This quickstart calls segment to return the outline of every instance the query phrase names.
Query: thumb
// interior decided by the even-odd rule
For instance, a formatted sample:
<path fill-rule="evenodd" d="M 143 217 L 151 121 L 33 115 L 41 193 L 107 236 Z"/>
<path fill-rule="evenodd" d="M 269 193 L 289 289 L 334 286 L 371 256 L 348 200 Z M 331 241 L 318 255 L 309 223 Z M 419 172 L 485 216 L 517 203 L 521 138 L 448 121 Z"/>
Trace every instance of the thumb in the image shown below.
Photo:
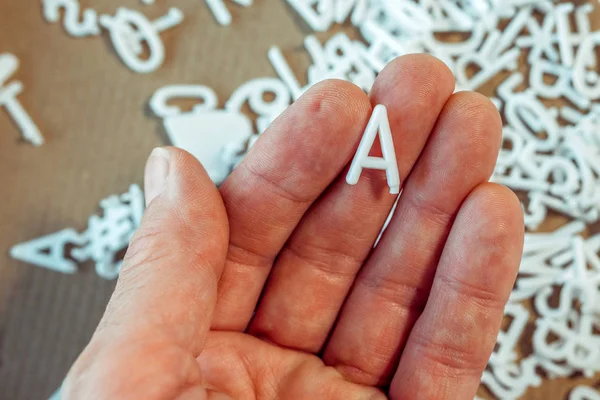
<path fill-rule="evenodd" d="M 103 317 L 91 341 L 71 369 L 63 386 L 63 396 L 70 398 L 100 399 L 109 398 L 129 399 L 172 398 L 199 378 L 196 358 L 201 351 L 209 329 L 216 300 L 217 286 L 224 264 L 228 243 L 228 225 L 225 209 L 218 191 L 198 161 L 186 152 L 173 148 L 158 148 L 151 153 L 146 166 L 145 185 L 148 207 L 138 230 L 131 241 L 115 290 Z"/>
<path fill-rule="evenodd" d="M 157 148 L 151 154 L 146 165 L 145 178 L 145 190 L 148 207 L 138 230 L 131 241 L 116 288 L 96 333 L 100 334 L 105 330 L 117 329 L 120 336 L 137 337 L 146 332 L 161 335 L 196 354 L 200 352 L 206 335 L 209 329 L 216 300 L 218 282 L 224 265 L 228 243 L 228 226 L 226 214 L 219 192 L 199 162 L 187 152 L 174 148 Z"/>

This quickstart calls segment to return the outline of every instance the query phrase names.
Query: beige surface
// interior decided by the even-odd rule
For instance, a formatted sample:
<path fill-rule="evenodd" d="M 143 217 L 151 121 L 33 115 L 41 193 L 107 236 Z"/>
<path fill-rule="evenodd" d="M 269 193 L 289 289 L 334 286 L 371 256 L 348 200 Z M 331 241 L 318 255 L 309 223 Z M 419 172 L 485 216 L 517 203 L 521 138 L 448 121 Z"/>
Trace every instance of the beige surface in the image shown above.
<path fill-rule="evenodd" d="M 305 61 L 301 47 L 305 31 L 282 0 L 257 0 L 255 5 L 246 9 L 231 5 L 234 23 L 230 28 L 218 27 L 201 0 L 157 0 L 154 6 L 141 6 L 139 0 L 80 1 L 83 5 L 111 14 L 120 6 L 136 7 L 152 18 L 163 15 L 171 5 L 180 7 L 185 13 L 184 24 L 162 34 L 167 50 L 167 61 L 159 71 L 148 75 L 136 75 L 122 65 L 106 37 L 78 39 L 69 37 L 60 24 L 49 25 L 43 21 L 38 0 L 0 0 L 0 52 L 11 51 L 21 59 L 22 67 L 15 77 L 26 85 L 21 100 L 44 134 L 48 144 L 37 149 L 19 141 L 19 133 L 5 112 L 0 111 L 0 189 L 2 193 L 0 208 L 0 400 L 43 399 L 56 388 L 70 365 L 87 342 L 99 319 L 114 284 L 95 276 L 92 265 L 86 264 L 78 275 L 66 276 L 13 261 L 6 255 L 10 245 L 68 227 L 84 230 L 89 215 L 97 211 L 98 201 L 110 194 L 125 192 L 131 183 L 141 183 L 145 158 L 152 148 L 166 143 L 158 121 L 147 114 L 147 100 L 157 88 L 170 83 L 202 83 L 213 87 L 219 95 L 222 104 L 236 87 L 251 78 L 274 75 L 266 56 L 269 46 L 276 43 L 283 48 L 299 74 Z M 575 382 L 557 381 L 531 393 L 531 399 L 559 398 Z"/>

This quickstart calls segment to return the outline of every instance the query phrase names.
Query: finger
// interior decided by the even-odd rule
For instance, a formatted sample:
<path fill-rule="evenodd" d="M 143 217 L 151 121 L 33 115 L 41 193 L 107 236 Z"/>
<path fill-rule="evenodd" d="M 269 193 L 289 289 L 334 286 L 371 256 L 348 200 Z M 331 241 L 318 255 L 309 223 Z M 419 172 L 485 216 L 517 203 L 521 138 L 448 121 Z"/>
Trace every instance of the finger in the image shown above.
<path fill-rule="evenodd" d="M 494 346 L 502 319 L 504 308 L 516 278 L 523 245 L 523 217 L 519 201 L 509 189 L 495 184 L 482 184 L 472 192 L 459 212 L 443 252 L 426 308 L 412 331 L 391 386 L 390 394 L 392 399 L 412 399 L 417 392 L 421 399 L 439 399 L 474 398 L 481 376 Z"/>
<path fill-rule="evenodd" d="M 388 385 L 395 370 L 401 350 L 414 323 L 424 307 L 441 252 L 455 216 L 462 202 L 474 187 L 488 180 L 493 170 L 501 140 L 501 122 L 496 110 L 486 97 L 473 93 L 458 93 L 453 95 L 444 107 L 428 143 L 406 183 L 394 215 L 380 242 L 363 267 L 346 302 L 324 354 L 325 363 L 337 367 L 348 379 L 362 384 Z"/>
<path fill-rule="evenodd" d="M 173 148 L 157 148 L 150 156 L 146 167 L 145 182 L 146 197 L 149 204 L 139 228 L 131 241 L 116 288 L 105 313 L 91 341 L 69 374 L 69 392 L 73 398 L 171 398 L 198 378 L 198 367 L 194 357 L 200 353 L 209 330 L 216 299 L 218 281 L 225 261 L 228 238 L 228 228 L 225 209 L 216 188 L 198 161 L 185 151 Z M 131 369 L 131 360 L 144 359 L 150 351 L 152 355 L 152 361 Z M 173 373 L 160 374 L 165 368 Z M 146 385 L 148 379 L 152 379 L 152 385 Z"/>
<path fill-rule="evenodd" d="M 384 171 L 364 170 L 358 184 L 352 186 L 347 184 L 345 174 L 341 174 L 304 217 L 279 255 L 250 328 L 250 332 L 284 346 L 317 353 L 323 346 L 358 271 L 371 250 L 397 196 L 390 195 Z M 388 111 L 400 176 L 407 177 L 422 150 L 442 108 L 452 93 L 454 86 L 452 74 L 441 61 L 426 55 L 411 55 L 397 59 L 386 67 L 377 78 L 371 96 L 371 105 L 384 104 Z M 372 155 L 381 156 L 381 149 L 377 140 Z"/>
<path fill-rule="evenodd" d="M 149 157 L 145 176 L 148 207 L 141 225 L 131 241 L 116 288 L 100 326 L 99 331 L 114 326 L 133 331 L 149 328 L 163 330 L 173 335 L 182 346 L 197 346 L 209 328 L 216 301 L 216 288 L 223 269 L 228 239 L 228 227 L 225 210 L 218 191 L 198 161 L 187 152 L 174 148 L 157 148 Z"/>
<path fill-rule="evenodd" d="M 350 159 L 368 119 L 371 109 L 367 96 L 357 87 L 344 81 L 327 81 L 313 87 L 278 118 L 255 145 L 242 163 L 223 184 L 220 189 L 228 214 L 231 233 L 226 265 L 219 287 L 219 296 L 212 329 L 223 330 L 244 330 L 253 312 L 274 259 L 308 208 L 331 183 Z"/>

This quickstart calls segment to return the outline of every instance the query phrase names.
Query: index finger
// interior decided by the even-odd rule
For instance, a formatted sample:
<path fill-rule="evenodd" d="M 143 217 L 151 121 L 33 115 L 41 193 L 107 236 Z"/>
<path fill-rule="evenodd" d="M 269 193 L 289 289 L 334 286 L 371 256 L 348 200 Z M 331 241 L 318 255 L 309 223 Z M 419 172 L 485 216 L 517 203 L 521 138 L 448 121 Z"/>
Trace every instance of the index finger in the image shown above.
<path fill-rule="evenodd" d="M 371 106 L 367 95 L 355 85 L 342 81 L 332 80 L 317 84 L 283 113 L 260 138 L 246 157 L 223 184 L 220 189 L 227 211 L 230 227 L 230 242 L 225 268 L 219 286 L 218 300 L 212 327 L 219 330 L 244 330 L 251 317 L 274 260 L 304 214 L 311 205 L 340 173 L 351 158 L 370 115 Z"/>

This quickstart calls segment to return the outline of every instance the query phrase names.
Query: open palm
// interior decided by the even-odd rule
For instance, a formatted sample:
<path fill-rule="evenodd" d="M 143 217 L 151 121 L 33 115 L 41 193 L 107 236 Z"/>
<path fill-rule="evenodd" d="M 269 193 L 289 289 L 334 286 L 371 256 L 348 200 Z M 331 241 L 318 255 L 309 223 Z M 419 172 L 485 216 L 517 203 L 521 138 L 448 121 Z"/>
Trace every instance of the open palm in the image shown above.
<path fill-rule="evenodd" d="M 396 59 L 379 75 L 369 98 L 359 88 L 342 81 L 326 81 L 312 88 L 273 123 L 220 188 L 216 189 L 199 163 L 185 152 L 172 148 L 158 149 L 150 156 L 146 171 L 146 195 L 149 206 L 130 247 L 117 287 L 96 333 L 71 370 L 63 388 L 64 399 L 341 399 L 472 399 L 497 336 L 505 304 L 515 278 L 522 249 L 523 225 L 519 202 L 510 191 L 489 181 L 501 143 L 501 121 L 492 103 L 475 93 L 455 93 L 451 72 L 440 62 L 422 54 Z M 396 198 L 389 194 L 384 171 L 365 170 L 356 186 L 347 185 L 344 177 L 374 105 L 387 106 L 403 188 L 394 216 L 378 244 L 373 247 Z"/>

